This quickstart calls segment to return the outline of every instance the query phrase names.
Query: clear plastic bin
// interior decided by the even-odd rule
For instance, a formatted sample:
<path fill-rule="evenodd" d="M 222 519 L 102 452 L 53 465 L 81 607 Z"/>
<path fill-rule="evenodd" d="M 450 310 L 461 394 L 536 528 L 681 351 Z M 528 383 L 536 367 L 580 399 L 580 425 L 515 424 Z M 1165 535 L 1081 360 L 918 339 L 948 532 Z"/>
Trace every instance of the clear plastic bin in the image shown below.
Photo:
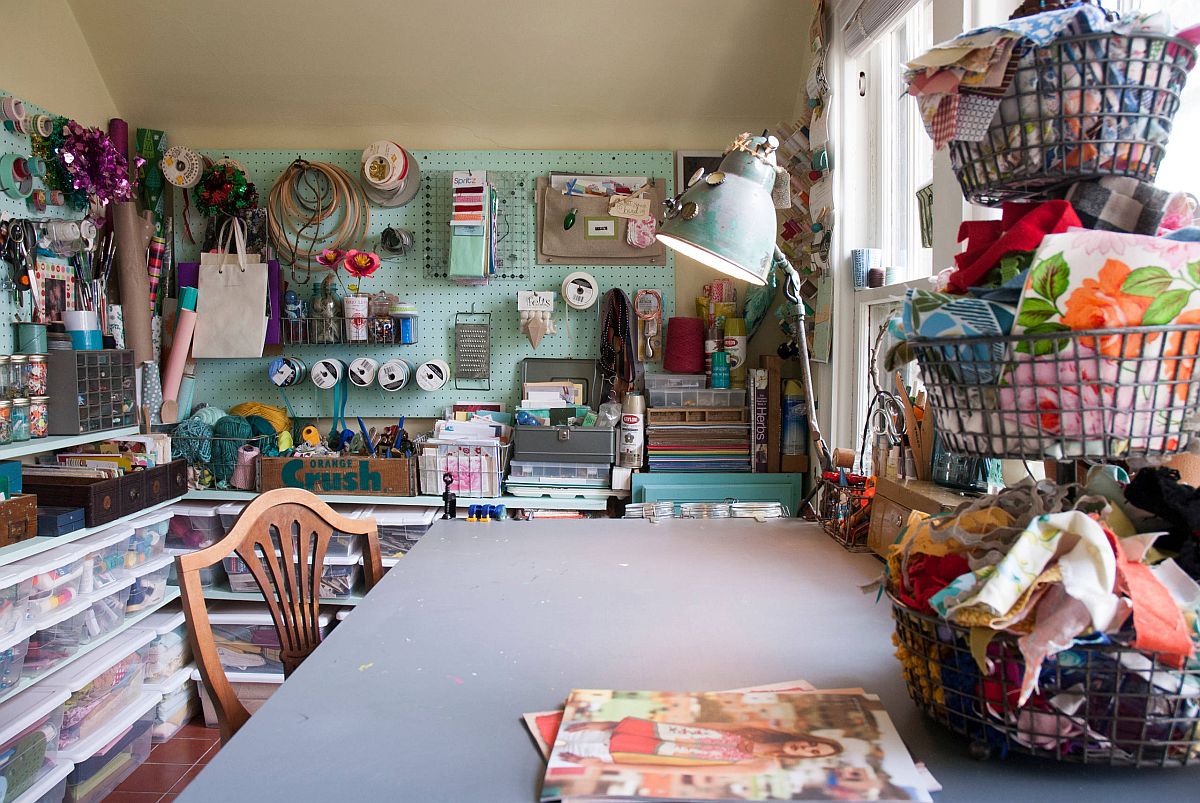
<path fill-rule="evenodd" d="M 58 746 L 60 750 L 69 750 L 75 744 L 104 729 L 109 722 L 136 702 L 143 693 L 145 653 L 154 636 L 153 632 L 134 628 L 76 662 L 47 681 L 48 685 L 66 689 L 71 695 L 65 705 Z"/>
<path fill-rule="evenodd" d="M 185 617 L 182 611 L 160 611 L 150 615 L 138 626 L 151 630 L 155 633 L 155 639 L 150 643 L 146 656 L 146 684 L 160 684 L 191 662 L 192 656 Z"/>
<path fill-rule="evenodd" d="M 166 594 L 170 569 L 174 559 L 169 555 L 164 554 L 133 570 L 134 580 L 130 590 L 126 608 L 126 616 L 132 616 L 162 601 Z"/>
<path fill-rule="evenodd" d="M 162 698 L 156 709 L 152 738 L 155 743 L 167 741 L 188 721 L 200 711 L 200 703 L 195 684 L 190 678 L 196 667 L 189 665 L 180 669 L 156 685 L 147 684 L 145 688 L 161 693 Z"/>
<path fill-rule="evenodd" d="M 245 673 L 253 675 L 277 675 L 282 679 L 284 668 L 279 656 L 280 650 L 279 636 L 269 612 L 264 605 L 248 603 L 224 603 L 209 605 L 209 618 L 221 662 L 227 673 Z M 318 621 L 322 639 L 328 632 L 334 620 L 328 613 L 322 612 Z"/>
<path fill-rule="evenodd" d="M 320 585 L 320 594 L 322 598 L 336 599 L 350 597 L 359 586 L 362 576 L 361 553 L 357 552 L 344 556 L 326 554 Z M 235 592 L 252 593 L 261 591 L 247 564 L 238 555 L 231 555 L 223 559 L 222 564 L 228 577 L 230 590 Z"/>
<path fill-rule="evenodd" d="M 100 639 L 123 625 L 126 618 L 126 607 L 131 588 L 134 582 L 133 578 L 125 577 L 120 585 L 103 589 L 88 596 L 91 604 L 84 618 L 84 628 L 80 643 L 87 644 Z"/>
<path fill-rule="evenodd" d="M 63 703 L 67 700 L 68 692 L 50 688 L 32 688 L 0 705 L 0 800 L 13 800 L 32 788 L 53 765 L 63 714 Z"/>
<path fill-rule="evenodd" d="M 27 621 L 37 626 L 55 615 L 57 611 L 79 600 L 85 565 L 86 549 L 76 543 L 54 548 L 40 555 L 10 564 L 14 571 L 29 573 L 29 592 L 27 604 Z"/>
<path fill-rule="evenodd" d="M 75 765 L 67 780 L 65 803 L 100 803 L 123 781 L 145 762 L 151 750 L 151 736 L 159 695 L 148 691 L 122 712 L 114 715 L 105 728 L 99 729 L 90 736 L 75 743 L 70 749 L 60 752 L 59 758 L 73 761 Z"/>
<path fill-rule="evenodd" d="M 232 502 L 221 505 L 217 510 L 218 516 L 223 533 L 226 534 L 230 531 L 247 503 L 241 502 Z"/>
<path fill-rule="evenodd" d="M 698 389 L 682 390 L 673 389 L 669 390 L 649 390 L 649 407 L 656 408 L 700 407 L 705 408 L 739 408 L 745 406 L 745 389 Z"/>
<path fill-rule="evenodd" d="M 167 509 L 137 519 L 129 523 L 134 530 L 126 557 L 126 568 L 132 570 L 163 554 L 168 530 L 173 514 Z"/>
<path fill-rule="evenodd" d="M 407 553 L 430 528 L 433 522 L 440 513 L 440 508 L 436 507 L 416 508 L 410 507 L 377 505 L 367 511 L 365 515 L 376 519 L 380 545 L 381 557 L 385 560 L 395 560 Z"/>
<path fill-rule="evenodd" d="M 25 677 L 36 677 L 73 656 L 81 647 L 85 618 L 90 608 L 88 601 L 82 599 L 71 605 L 61 608 L 44 622 L 38 625 L 30 638 L 24 666 Z"/>
<path fill-rule="evenodd" d="M 224 536 L 225 531 L 218 513 L 219 506 L 210 503 L 198 502 L 182 502 L 173 505 L 167 509 L 171 515 L 167 538 L 167 547 L 175 549 L 185 549 L 194 550 L 211 545 Z"/>
<path fill-rule="evenodd" d="M 29 595 L 32 588 L 32 570 L 6 566 L 0 569 L 0 638 L 14 632 L 26 623 Z"/>
<path fill-rule="evenodd" d="M 251 715 L 258 710 L 284 682 L 283 673 L 261 673 L 227 672 L 227 678 L 237 698 Z M 207 728 L 219 728 L 216 710 L 200 678 L 199 672 L 195 671 L 192 676 L 196 684 Z"/>
<path fill-rule="evenodd" d="M 653 391 L 704 389 L 707 383 L 705 374 L 645 374 L 644 379 L 646 391 Z"/>
<path fill-rule="evenodd" d="M 114 585 L 125 578 L 126 554 L 129 550 L 131 540 L 134 536 L 134 529 L 128 525 L 115 527 L 82 539 L 76 543 L 87 551 L 80 589 L 81 593 L 86 594 Z"/>
<path fill-rule="evenodd" d="M 200 582 L 202 588 L 210 588 L 223 584 L 225 577 L 225 572 L 220 562 L 211 566 L 203 568 L 199 571 Z M 174 557 L 196 551 L 191 549 L 181 549 L 167 548 L 166 553 L 172 557 L 168 578 L 168 585 L 180 586 Z"/>
<path fill-rule="evenodd" d="M 30 640 L 34 632 L 34 627 L 28 626 L 11 632 L 0 638 L 0 694 L 5 693 L 16 686 L 20 681 L 23 674 Z"/>
<path fill-rule="evenodd" d="M 609 487 L 611 483 L 611 467 L 607 465 L 570 463 L 532 462 L 512 461 L 510 465 L 509 481 L 523 484 L 572 485 L 594 487 Z"/>
<path fill-rule="evenodd" d="M 66 792 L 67 777 L 73 769 L 73 763 L 65 761 L 45 762 L 41 772 L 31 786 L 19 797 L 13 799 L 11 803 L 62 803 Z"/>

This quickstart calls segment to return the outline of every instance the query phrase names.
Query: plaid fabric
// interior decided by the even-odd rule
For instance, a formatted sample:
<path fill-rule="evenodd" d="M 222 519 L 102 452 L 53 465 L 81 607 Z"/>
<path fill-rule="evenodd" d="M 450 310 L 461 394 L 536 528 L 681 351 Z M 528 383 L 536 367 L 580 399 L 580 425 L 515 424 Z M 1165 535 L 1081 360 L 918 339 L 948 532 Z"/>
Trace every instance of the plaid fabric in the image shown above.
<path fill-rule="evenodd" d="M 959 141 L 980 142 L 985 138 L 1001 102 L 1001 98 L 964 93 L 960 97 L 955 132 L 952 138 Z"/>
<path fill-rule="evenodd" d="M 1065 198 L 1074 208 L 1084 226 L 1093 229 L 1150 235 L 1155 235 L 1163 217 L 1169 193 L 1152 185 L 1130 177 L 1108 176 L 1096 180 L 1076 183 L 1067 190 Z"/>
<path fill-rule="evenodd" d="M 937 109 L 931 120 L 926 123 L 927 132 L 933 141 L 935 149 L 940 149 L 955 137 L 957 129 L 957 120 L 960 96 L 956 94 L 942 96 Z"/>

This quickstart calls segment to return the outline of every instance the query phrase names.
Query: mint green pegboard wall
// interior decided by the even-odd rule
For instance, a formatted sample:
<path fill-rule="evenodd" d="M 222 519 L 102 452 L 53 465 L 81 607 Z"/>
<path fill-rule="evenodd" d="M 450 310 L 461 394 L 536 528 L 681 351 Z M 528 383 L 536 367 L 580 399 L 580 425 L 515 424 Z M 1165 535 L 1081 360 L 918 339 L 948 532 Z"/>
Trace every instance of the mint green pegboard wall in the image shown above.
<path fill-rule="evenodd" d="M 554 171 L 618 175 L 647 175 L 666 181 L 668 195 L 672 194 L 673 153 L 669 151 L 413 151 L 421 170 L 422 188 L 411 203 L 391 210 L 372 206 L 367 248 L 374 248 L 381 231 L 389 225 L 406 228 L 414 234 L 414 247 L 402 258 L 385 260 L 377 274 L 362 283 L 367 292 L 387 290 L 419 305 L 419 343 L 407 346 L 333 345 L 283 346 L 283 353 L 301 358 L 309 366 L 325 356 L 349 360 L 367 355 L 381 362 L 397 356 L 414 366 L 429 359 L 443 359 L 454 368 L 454 316 L 460 312 L 491 313 L 491 390 L 455 390 L 453 379 L 439 392 L 425 392 L 413 382 L 393 394 L 378 388 L 351 388 L 346 414 L 367 417 L 434 417 L 456 401 L 499 401 L 511 406 L 520 400 L 518 365 L 526 357 L 594 359 L 598 355 L 599 304 L 585 311 L 568 310 L 559 293 L 564 277 L 578 269 L 594 275 L 602 292 L 618 286 L 631 295 L 640 288 L 662 291 L 664 323 L 674 312 L 675 288 L 674 260 L 669 250 L 665 266 L 537 266 L 534 185 L 537 177 Z M 499 245 L 506 276 L 482 287 L 463 287 L 436 275 L 444 266 L 450 198 L 430 197 L 429 189 L 445 187 L 450 171 L 467 169 L 501 172 L 501 215 L 505 215 L 512 235 Z M 279 391 L 267 379 L 268 358 L 197 361 L 195 400 L 224 408 L 247 400 L 280 405 Z M 244 164 L 264 203 L 277 176 L 296 158 L 332 163 L 357 176 L 361 150 L 242 150 L 205 152 L 214 159 L 229 156 Z M 515 297 L 518 290 L 553 290 L 556 295 L 554 318 L 558 333 L 545 336 L 535 351 L 520 329 Z M 332 397 L 307 381 L 285 391 L 298 416 L 330 417 Z M 178 261 L 197 261 L 199 246 L 188 244 L 183 233 L 181 191 L 175 190 L 175 236 Z M 191 227 L 199 241 L 205 224 L 192 205 Z M 311 291 L 307 285 L 296 288 L 305 299 Z M 284 281 L 291 281 L 288 266 L 283 266 Z"/>

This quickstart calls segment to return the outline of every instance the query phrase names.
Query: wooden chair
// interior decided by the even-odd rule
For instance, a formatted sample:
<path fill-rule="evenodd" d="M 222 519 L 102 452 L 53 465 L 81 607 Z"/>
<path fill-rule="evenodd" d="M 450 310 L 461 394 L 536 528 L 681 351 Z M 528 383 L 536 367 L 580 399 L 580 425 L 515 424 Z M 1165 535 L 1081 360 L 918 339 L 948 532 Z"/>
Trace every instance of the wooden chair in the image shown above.
<path fill-rule="evenodd" d="M 375 519 L 350 519 L 339 514 L 313 494 L 300 489 L 279 489 L 265 492 L 248 504 L 227 536 L 207 548 L 176 557 L 176 566 L 193 652 L 206 690 L 217 712 L 223 742 L 228 742 L 250 716 L 232 689 L 218 655 L 200 581 L 200 572 L 234 553 L 246 564 L 263 594 L 279 635 L 285 678 L 320 644 L 320 585 L 328 544 L 335 530 L 365 537 L 363 560 L 366 586 L 369 591 L 382 577 L 383 571 Z"/>

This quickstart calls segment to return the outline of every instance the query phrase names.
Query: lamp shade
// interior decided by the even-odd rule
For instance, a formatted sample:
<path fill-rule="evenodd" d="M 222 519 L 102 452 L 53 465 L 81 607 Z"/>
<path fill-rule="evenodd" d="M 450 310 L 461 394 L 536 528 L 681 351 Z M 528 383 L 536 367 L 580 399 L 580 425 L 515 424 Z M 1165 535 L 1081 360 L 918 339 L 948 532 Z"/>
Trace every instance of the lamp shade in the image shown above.
<path fill-rule="evenodd" d="M 730 276 L 758 285 L 765 284 L 772 269 L 777 227 L 776 215 L 771 193 L 776 177 L 772 144 L 766 138 L 743 135 L 724 157 L 718 170 L 694 181 L 674 202 L 658 231 L 657 237 L 664 245 Z"/>

